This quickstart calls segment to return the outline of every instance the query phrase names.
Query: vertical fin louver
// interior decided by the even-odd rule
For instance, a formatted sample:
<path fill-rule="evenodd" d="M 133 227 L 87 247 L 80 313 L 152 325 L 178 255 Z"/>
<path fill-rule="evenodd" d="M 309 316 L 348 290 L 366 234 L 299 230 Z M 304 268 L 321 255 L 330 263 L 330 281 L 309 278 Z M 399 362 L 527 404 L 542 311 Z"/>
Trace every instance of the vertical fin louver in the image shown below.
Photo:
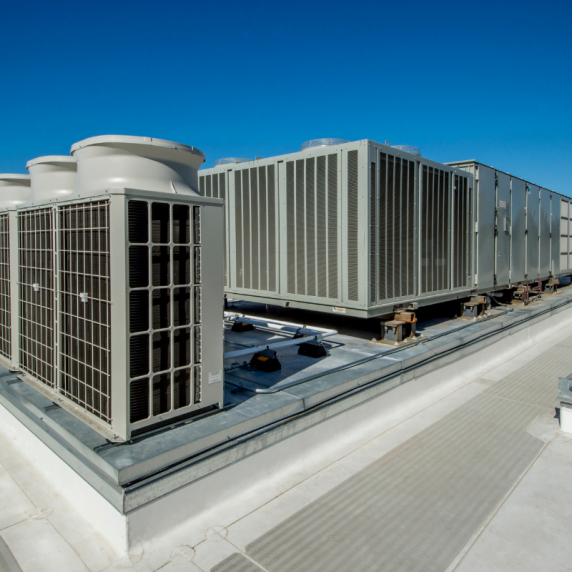
<path fill-rule="evenodd" d="M 379 179 L 379 195 L 372 184 L 371 210 L 377 213 L 378 221 L 376 225 L 375 244 L 377 251 L 374 259 L 377 264 L 371 268 L 372 280 L 376 280 L 370 289 L 373 305 L 384 303 L 388 300 L 397 299 L 412 295 L 414 290 L 414 277 L 415 229 L 414 218 L 415 196 L 415 162 L 381 152 L 378 159 L 379 164 L 376 169 Z M 372 252 L 374 252 L 374 243 L 372 242 Z"/>

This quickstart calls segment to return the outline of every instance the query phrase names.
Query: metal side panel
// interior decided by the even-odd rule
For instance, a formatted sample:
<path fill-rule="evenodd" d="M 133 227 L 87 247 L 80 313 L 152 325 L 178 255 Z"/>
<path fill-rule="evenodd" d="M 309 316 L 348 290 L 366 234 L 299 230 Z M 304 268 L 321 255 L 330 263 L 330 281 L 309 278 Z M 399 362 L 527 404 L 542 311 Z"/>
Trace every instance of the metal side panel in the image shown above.
<path fill-rule="evenodd" d="M 539 275 L 539 187 L 528 183 L 527 188 L 527 266 L 526 276 L 527 280 L 533 280 L 538 279 Z"/>
<path fill-rule="evenodd" d="M 551 276 L 557 276 L 560 272 L 560 196 L 554 193 L 551 193 L 550 231 L 551 243 L 550 247 L 551 255 L 550 259 L 551 269 Z"/>
<path fill-rule="evenodd" d="M 525 280 L 526 258 L 526 184 L 522 179 L 511 178 L 511 259 L 510 282 L 514 284 Z"/>
<path fill-rule="evenodd" d="M 549 278 L 551 270 L 551 245 L 550 228 L 551 206 L 551 193 L 545 189 L 541 189 L 540 194 L 540 207 L 539 211 L 540 215 L 539 231 L 540 237 L 539 266 L 539 278 L 544 279 Z"/>
<path fill-rule="evenodd" d="M 495 199 L 495 171 L 492 169 L 483 165 L 478 165 L 475 174 L 477 182 L 478 220 L 478 252 L 477 269 L 478 285 L 479 289 L 484 288 L 494 288 L 495 255 L 494 250 Z"/>
<path fill-rule="evenodd" d="M 510 195 L 510 178 L 507 174 L 496 171 L 496 230 L 495 265 L 496 285 L 505 285 L 509 283 L 510 277 L 510 224 L 512 217 Z"/>
<path fill-rule="evenodd" d="M 570 207 L 568 200 L 560 197 L 560 272 L 570 269 L 569 250 L 569 239 L 570 225 L 569 221 Z"/>

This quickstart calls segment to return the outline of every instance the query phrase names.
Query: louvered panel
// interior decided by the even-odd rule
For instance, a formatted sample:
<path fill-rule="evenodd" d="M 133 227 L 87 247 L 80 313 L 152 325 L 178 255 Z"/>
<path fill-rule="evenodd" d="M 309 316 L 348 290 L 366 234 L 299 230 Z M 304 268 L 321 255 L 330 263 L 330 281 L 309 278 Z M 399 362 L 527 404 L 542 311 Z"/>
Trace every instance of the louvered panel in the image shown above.
<path fill-rule="evenodd" d="M 407 225 L 407 197 L 408 175 L 408 161 L 402 158 L 401 177 L 401 182 L 399 194 L 400 198 L 399 234 L 400 238 L 400 261 L 398 274 L 400 288 L 399 297 L 407 296 L 407 274 L 408 260 Z"/>
<path fill-rule="evenodd" d="M 394 268 L 395 264 L 394 247 L 395 227 L 394 229 L 395 203 L 395 159 L 393 155 L 388 155 L 387 201 L 386 205 L 387 211 L 386 253 L 386 270 L 387 292 L 387 298 L 395 298 L 394 287 Z"/>
<path fill-rule="evenodd" d="M 407 273 L 407 295 L 414 295 L 414 282 L 415 262 L 414 258 L 415 250 L 415 164 L 412 160 L 409 164 L 408 193 L 408 197 L 407 201 L 408 205 L 407 222 L 407 250 L 408 254 Z"/>
<path fill-rule="evenodd" d="M 306 250 L 307 272 L 307 285 L 306 294 L 312 296 L 316 296 L 316 234 L 315 211 L 315 158 L 308 158 L 306 161 L 306 175 L 305 179 L 306 185 Z"/>
<path fill-rule="evenodd" d="M 260 290 L 268 290 L 268 228 L 267 223 L 268 219 L 267 206 L 267 192 L 266 167 L 259 167 L 258 172 L 259 199 L 260 219 L 260 281 L 259 286 Z"/>
<path fill-rule="evenodd" d="M 328 157 L 328 180 L 327 184 L 328 202 L 327 210 L 328 214 L 328 294 L 329 298 L 338 299 L 338 282 L 339 278 L 338 271 L 338 159 L 337 154 L 330 154 Z"/>
<path fill-rule="evenodd" d="M 388 220 L 387 222 L 388 202 L 387 175 L 388 167 L 388 159 L 386 153 L 380 153 L 379 178 L 379 247 L 378 251 L 379 255 L 379 302 L 383 301 L 388 298 L 387 281 L 387 265 L 388 261 L 387 250 Z"/>
<path fill-rule="evenodd" d="M 401 296 L 400 274 L 402 261 L 401 260 L 401 230 L 400 226 L 401 218 L 401 176 L 402 162 L 401 158 L 396 157 L 394 171 L 394 195 L 393 218 L 393 234 L 394 256 L 394 260 L 392 272 L 394 289 L 393 294 L 395 298 Z"/>
<path fill-rule="evenodd" d="M 244 283 L 243 277 L 244 273 L 243 262 L 243 240 L 242 217 L 242 200 L 241 179 L 241 175 L 240 171 L 235 171 L 235 207 L 234 211 L 235 215 L 235 227 L 236 249 L 235 259 L 236 269 L 236 284 L 238 288 L 242 288 Z"/>
<path fill-rule="evenodd" d="M 370 165 L 370 304 L 374 306 L 377 302 L 377 282 L 376 269 L 378 258 L 376 250 L 377 242 L 377 220 L 376 197 L 376 163 L 372 162 Z"/>
<path fill-rule="evenodd" d="M 296 248 L 296 293 L 302 295 L 306 295 L 306 271 L 305 248 L 306 235 L 305 228 L 305 203 L 304 180 L 304 160 L 297 160 L 296 163 Z"/>
<path fill-rule="evenodd" d="M 326 298 L 328 295 L 328 289 L 327 274 L 328 268 L 327 245 L 327 217 L 326 194 L 326 156 L 321 156 L 316 159 L 316 221 L 317 226 L 316 230 L 317 252 L 317 296 Z"/>
<path fill-rule="evenodd" d="M 211 175 L 207 175 L 206 178 L 206 191 L 205 196 L 210 197 L 212 196 L 212 188 L 211 190 L 212 184 L 212 177 Z"/>
<path fill-rule="evenodd" d="M 449 290 L 450 286 L 450 280 L 451 276 L 450 269 L 450 243 L 449 239 L 450 233 L 450 182 L 450 176 L 448 172 L 445 172 L 444 183 L 444 208 L 443 212 L 444 230 L 444 246 L 446 255 L 445 256 L 445 266 L 444 271 L 445 275 L 444 282 L 444 287 Z"/>
<path fill-rule="evenodd" d="M 276 266 L 278 255 L 276 251 L 276 218 L 275 211 L 276 207 L 275 190 L 275 169 L 274 165 L 270 165 L 267 169 L 268 201 L 268 239 L 269 261 L 268 265 L 269 271 L 268 287 L 270 291 L 276 291 Z"/>
<path fill-rule="evenodd" d="M 215 173 L 213 176 L 212 174 L 212 197 L 215 198 L 219 198 L 218 177 Z"/>
<path fill-rule="evenodd" d="M 107 423 L 111 423 L 111 345 L 110 316 L 111 310 L 110 283 L 109 201 L 94 202 L 61 207 L 58 212 L 59 220 L 60 251 L 59 256 L 59 325 L 60 335 L 59 356 L 61 393 L 82 408 L 98 417 Z M 139 208 L 141 201 L 134 201 L 134 209 L 129 214 L 129 220 L 135 222 L 136 218 L 145 219 L 141 227 L 148 227 L 148 210 Z M 130 320 L 130 328 L 145 327 L 144 315 L 139 315 Z M 144 312 L 148 309 L 141 307 L 141 300 L 137 297 L 129 299 Z M 149 263 L 148 256 L 142 262 L 146 267 Z"/>
<path fill-rule="evenodd" d="M 244 288 L 251 289 L 251 230 L 250 197 L 249 171 L 246 169 L 242 171 L 242 184 L 243 206 L 242 212 L 244 217 L 243 222 L 243 240 L 244 244 L 243 257 L 244 262 L 243 271 Z"/>
<path fill-rule="evenodd" d="M 9 214 L 2 214 L 0 217 L 0 354 L 10 360 L 12 359 L 11 329 L 11 296 L 10 273 L 10 238 L 9 234 L 10 228 L 10 223 Z"/>
<path fill-rule="evenodd" d="M 347 189 L 348 195 L 347 201 L 348 217 L 348 230 L 347 245 L 348 259 L 347 263 L 348 271 L 348 299 L 354 301 L 359 300 L 359 291 L 358 287 L 359 281 L 358 234 L 358 151 L 348 151 L 348 185 Z"/>
<path fill-rule="evenodd" d="M 251 267 L 251 285 L 252 289 L 257 290 L 259 289 L 259 238 L 259 220 L 260 214 L 258 206 L 258 183 L 257 168 L 250 168 L 250 188 L 251 210 L 251 216 L 250 220 L 251 224 L 251 242 L 252 246 Z"/>
<path fill-rule="evenodd" d="M 54 265 L 53 255 L 54 249 L 53 233 L 54 229 L 53 210 L 48 208 L 18 213 L 19 257 L 20 321 L 20 368 L 52 388 L 56 388 L 55 369 L 55 314 Z"/>
<path fill-rule="evenodd" d="M 294 161 L 286 162 L 286 204 L 287 210 L 286 214 L 287 230 L 287 290 L 289 294 L 296 294 L 296 235 L 295 204 L 295 194 L 294 190 L 295 186 L 294 165 Z"/>
<path fill-rule="evenodd" d="M 225 175 L 226 174 L 223 173 L 219 174 L 219 198 L 226 199 L 226 186 Z"/>
<path fill-rule="evenodd" d="M 429 253 L 427 236 L 429 220 L 428 216 L 429 212 L 428 195 L 429 182 L 428 177 L 428 167 L 423 164 L 422 174 L 421 211 L 420 209 L 421 231 L 421 256 L 420 287 L 422 293 L 428 292 L 428 267 Z"/>

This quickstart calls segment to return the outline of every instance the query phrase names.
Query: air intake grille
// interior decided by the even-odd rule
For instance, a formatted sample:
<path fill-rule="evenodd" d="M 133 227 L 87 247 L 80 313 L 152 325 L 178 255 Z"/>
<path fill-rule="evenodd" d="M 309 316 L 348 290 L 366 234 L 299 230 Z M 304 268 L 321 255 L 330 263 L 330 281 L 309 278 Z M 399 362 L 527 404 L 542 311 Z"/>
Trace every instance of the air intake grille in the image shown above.
<path fill-rule="evenodd" d="M 468 189 L 468 178 L 457 175 L 453 175 L 454 184 L 453 189 L 453 258 L 454 262 L 453 273 L 453 288 L 469 286 L 469 249 L 470 245 L 469 228 L 469 222 L 471 214 L 470 206 L 471 202 L 472 189 Z"/>
<path fill-rule="evenodd" d="M 138 228 L 149 228 L 151 232 L 130 237 L 130 293 L 129 297 L 130 325 L 129 354 L 130 378 L 130 422 L 135 423 L 179 409 L 184 413 L 184 408 L 200 403 L 201 340 L 201 207 L 180 204 L 156 203 L 134 200 L 128 202 L 129 218 L 137 217 Z M 141 266 L 148 268 L 147 273 L 140 270 Z M 151 241 L 145 239 L 150 235 Z"/>
<path fill-rule="evenodd" d="M 236 245 L 236 287 L 258 291 L 276 291 L 276 260 L 278 256 L 276 249 L 276 203 L 275 166 L 246 168 L 235 172 L 235 206 L 234 210 Z"/>
<path fill-rule="evenodd" d="M 11 300 L 10 277 L 10 265 L 9 214 L 4 214 L 0 216 L 0 354 L 11 360 L 12 359 L 11 350 Z"/>
<path fill-rule="evenodd" d="M 111 386 L 110 283 L 109 202 L 102 201 L 85 204 L 66 206 L 59 209 L 59 224 L 60 245 L 59 321 L 60 341 L 59 356 L 61 393 L 107 423 L 111 423 Z"/>
<path fill-rule="evenodd" d="M 422 177 L 421 220 L 421 293 L 428 293 L 446 290 L 450 288 L 448 239 L 449 229 L 449 172 L 423 165 Z"/>
<path fill-rule="evenodd" d="M 56 386 L 55 371 L 55 318 L 54 263 L 53 259 L 54 245 L 54 229 L 53 210 L 49 208 L 18 213 L 20 313 L 20 368 L 40 381 L 53 388 Z"/>
<path fill-rule="evenodd" d="M 414 295 L 414 278 L 415 236 L 414 219 L 415 197 L 415 163 L 386 153 L 380 153 L 378 168 L 372 163 L 370 169 L 370 230 L 371 252 L 370 266 L 371 278 L 370 289 L 371 305 L 377 305 L 390 300 Z M 379 178 L 379 191 L 376 190 L 376 170 Z"/>
<path fill-rule="evenodd" d="M 289 161 L 286 164 L 287 289 L 289 294 L 337 299 L 338 295 L 338 182 L 337 153 L 325 156 Z"/>
<path fill-rule="evenodd" d="M 357 301 L 359 296 L 358 289 L 359 280 L 358 253 L 358 150 L 348 151 L 348 186 L 347 190 L 348 226 L 348 285 L 348 300 Z"/>

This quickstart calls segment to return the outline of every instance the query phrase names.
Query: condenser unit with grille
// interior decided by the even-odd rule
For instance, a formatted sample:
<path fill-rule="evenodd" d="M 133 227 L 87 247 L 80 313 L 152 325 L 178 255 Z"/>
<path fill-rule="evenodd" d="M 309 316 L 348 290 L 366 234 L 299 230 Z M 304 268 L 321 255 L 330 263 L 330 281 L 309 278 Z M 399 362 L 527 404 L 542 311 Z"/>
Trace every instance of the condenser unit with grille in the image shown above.
<path fill-rule="evenodd" d="M 47 321 L 52 315 L 51 330 L 42 322 L 25 330 L 30 343 L 35 343 L 35 355 L 23 356 L 33 361 L 20 366 L 32 377 L 54 391 L 70 406 L 120 438 L 127 439 L 137 432 L 223 405 L 222 295 L 223 201 L 199 196 L 197 170 L 204 160 L 203 153 L 194 148 L 172 142 L 141 137 L 105 136 L 83 140 L 72 147 L 73 160 L 77 160 L 77 182 L 73 193 L 44 204 L 19 209 L 23 272 L 36 273 L 25 280 L 23 302 Z M 51 346 L 53 359 L 49 363 L 45 353 Z M 53 297 L 43 295 L 53 284 Z"/>
<path fill-rule="evenodd" d="M 18 320 L 19 311 L 18 290 L 18 237 L 16 215 L 16 208 L 30 198 L 30 175 L 16 174 L 0 174 L 0 354 L 13 368 L 18 362 L 19 325 Z"/>
<path fill-rule="evenodd" d="M 474 288 L 472 259 L 474 235 L 472 176 L 465 172 L 386 145 L 367 140 L 352 142 L 322 139 L 309 142 L 297 153 L 237 164 L 225 164 L 198 172 L 202 195 L 226 198 L 226 216 L 225 291 L 228 297 L 370 318 L 390 312 L 394 306 L 411 302 L 426 304 L 459 297 Z"/>

